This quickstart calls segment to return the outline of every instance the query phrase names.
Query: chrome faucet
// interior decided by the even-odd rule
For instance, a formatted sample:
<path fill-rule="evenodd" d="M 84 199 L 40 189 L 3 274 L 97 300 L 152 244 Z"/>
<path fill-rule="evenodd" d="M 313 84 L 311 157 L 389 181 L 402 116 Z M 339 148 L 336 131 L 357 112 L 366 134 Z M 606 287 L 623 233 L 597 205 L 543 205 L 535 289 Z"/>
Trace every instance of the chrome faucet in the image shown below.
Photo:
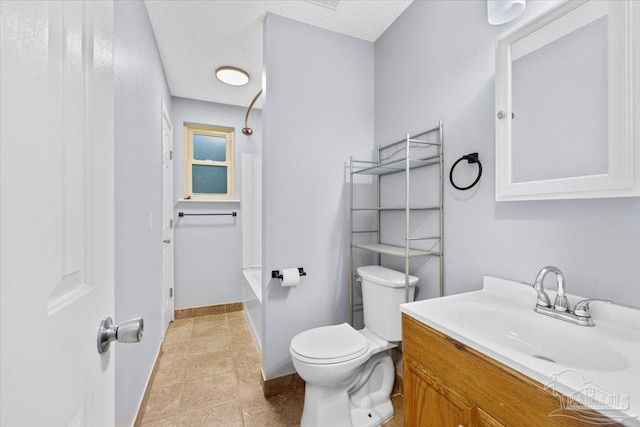
<path fill-rule="evenodd" d="M 557 282 L 557 294 L 553 308 L 558 311 L 568 311 L 569 309 L 568 302 L 565 293 L 565 282 L 563 273 L 556 267 L 552 266 L 546 266 L 540 270 L 535 280 L 533 287 L 538 293 L 538 305 L 541 305 L 545 307 L 551 307 L 549 296 L 544 291 L 543 280 L 548 273 L 555 273 Z"/>
<path fill-rule="evenodd" d="M 577 303 L 574 312 L 571 311 L 567 300 L 564 276 L 558 268 L 553 266 L 546 266 L 540 270 L 536 277 L 533 286 L 537 293 L 537 299 L 535 311 L 539 313 L 582 326 L 594 326 L 593 320 L 589 312 L 589 303 L 596 302 L 612 303 L 608 300 L 594 299 L 587 299 Z M 548 273 L 555 273 L 557 282 L 557 295 L 552 307 L 550 299 L 544 290 L 543 280 Z"/>

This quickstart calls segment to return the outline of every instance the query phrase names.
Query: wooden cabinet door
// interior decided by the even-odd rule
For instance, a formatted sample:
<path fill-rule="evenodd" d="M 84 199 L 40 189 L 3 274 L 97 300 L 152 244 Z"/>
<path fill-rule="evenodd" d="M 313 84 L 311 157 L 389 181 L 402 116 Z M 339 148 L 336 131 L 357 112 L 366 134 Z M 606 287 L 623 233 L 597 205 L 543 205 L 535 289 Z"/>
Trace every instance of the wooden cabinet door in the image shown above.
<path fill-rule="evenodd" d="M 424 374 L 409 363 L 405 363 L 405 426 L 418 427 L 471 427 L 471 407 L 454 392 L 440 384 L 427 378 Z"/>

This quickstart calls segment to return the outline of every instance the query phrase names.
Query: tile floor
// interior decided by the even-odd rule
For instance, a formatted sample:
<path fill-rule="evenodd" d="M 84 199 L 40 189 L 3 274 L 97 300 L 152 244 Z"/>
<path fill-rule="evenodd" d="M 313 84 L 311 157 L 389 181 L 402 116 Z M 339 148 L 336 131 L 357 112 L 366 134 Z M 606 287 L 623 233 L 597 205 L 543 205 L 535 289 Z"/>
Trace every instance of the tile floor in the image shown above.
<path fill-rule="evenodd" d="M 169 328 L 164 343 L 164 351 L 161 357 L 157 373 L 152 385 L 149 398 L 142 420 L 142 427 L 180 427 L 187 426 L 210 427 L 218 426 L 227 427 L 243 426 L 250 427 L 278 427 L 299 426 L 304 398 L 304 388 L 302 384 L 294 389 L 269 398 L 263 397 L 261 385 L 260 357 L 256 349 L 243 310 L 231 313 L 210 315 L 174 321 Z M 396 415 L 383 426 L 387 427 L 398 427 L 403 425 L 402 408 L 402 397 L 398 395 L 393 398 Z"/>

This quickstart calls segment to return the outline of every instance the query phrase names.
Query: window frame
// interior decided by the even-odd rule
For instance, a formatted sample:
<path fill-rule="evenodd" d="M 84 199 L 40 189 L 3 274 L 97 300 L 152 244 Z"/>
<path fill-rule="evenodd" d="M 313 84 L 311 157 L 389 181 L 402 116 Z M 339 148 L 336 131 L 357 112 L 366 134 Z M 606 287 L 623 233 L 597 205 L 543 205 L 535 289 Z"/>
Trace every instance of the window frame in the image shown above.
<path fill-rule="evenodd" d="M 185 166 L 184 181 L 185 179 L 184 198 L 187 200 L 230 200 L 234 198 L 234 183 L 235 179 L 234 172 L 235 155 L 234 144 L 234 129 L 227 127 L 190 123 L 184 123 Z M 197 193 L 193 192 L 192 179 L 192 165 L 227 167 L 227 193 Z M 202 135 L 220 137 L 224 137 L 226 142 L 226 161 L 197 160 L 193 158 L 193 135 Z"/>

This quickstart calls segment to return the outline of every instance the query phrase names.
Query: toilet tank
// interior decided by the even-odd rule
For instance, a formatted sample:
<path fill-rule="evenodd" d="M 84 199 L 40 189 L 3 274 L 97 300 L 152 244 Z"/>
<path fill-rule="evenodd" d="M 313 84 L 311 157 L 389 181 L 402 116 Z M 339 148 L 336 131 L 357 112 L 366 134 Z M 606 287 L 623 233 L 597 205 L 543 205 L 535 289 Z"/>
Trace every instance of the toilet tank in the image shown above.
<path fill-rule="evenodd" d="M 376 335 L 388 341 L 402 341 L 401 314 L 398 306 L 405 302 L 405 274 L 398 271 L 376 265 L 360 267 L 356 270 L 362 279 L 362 287 L 364 322 L 365 326 Z M 417 277 L 409 276 L 409 302 L 414 300 L 415 287 L 418 281 Z"/>

